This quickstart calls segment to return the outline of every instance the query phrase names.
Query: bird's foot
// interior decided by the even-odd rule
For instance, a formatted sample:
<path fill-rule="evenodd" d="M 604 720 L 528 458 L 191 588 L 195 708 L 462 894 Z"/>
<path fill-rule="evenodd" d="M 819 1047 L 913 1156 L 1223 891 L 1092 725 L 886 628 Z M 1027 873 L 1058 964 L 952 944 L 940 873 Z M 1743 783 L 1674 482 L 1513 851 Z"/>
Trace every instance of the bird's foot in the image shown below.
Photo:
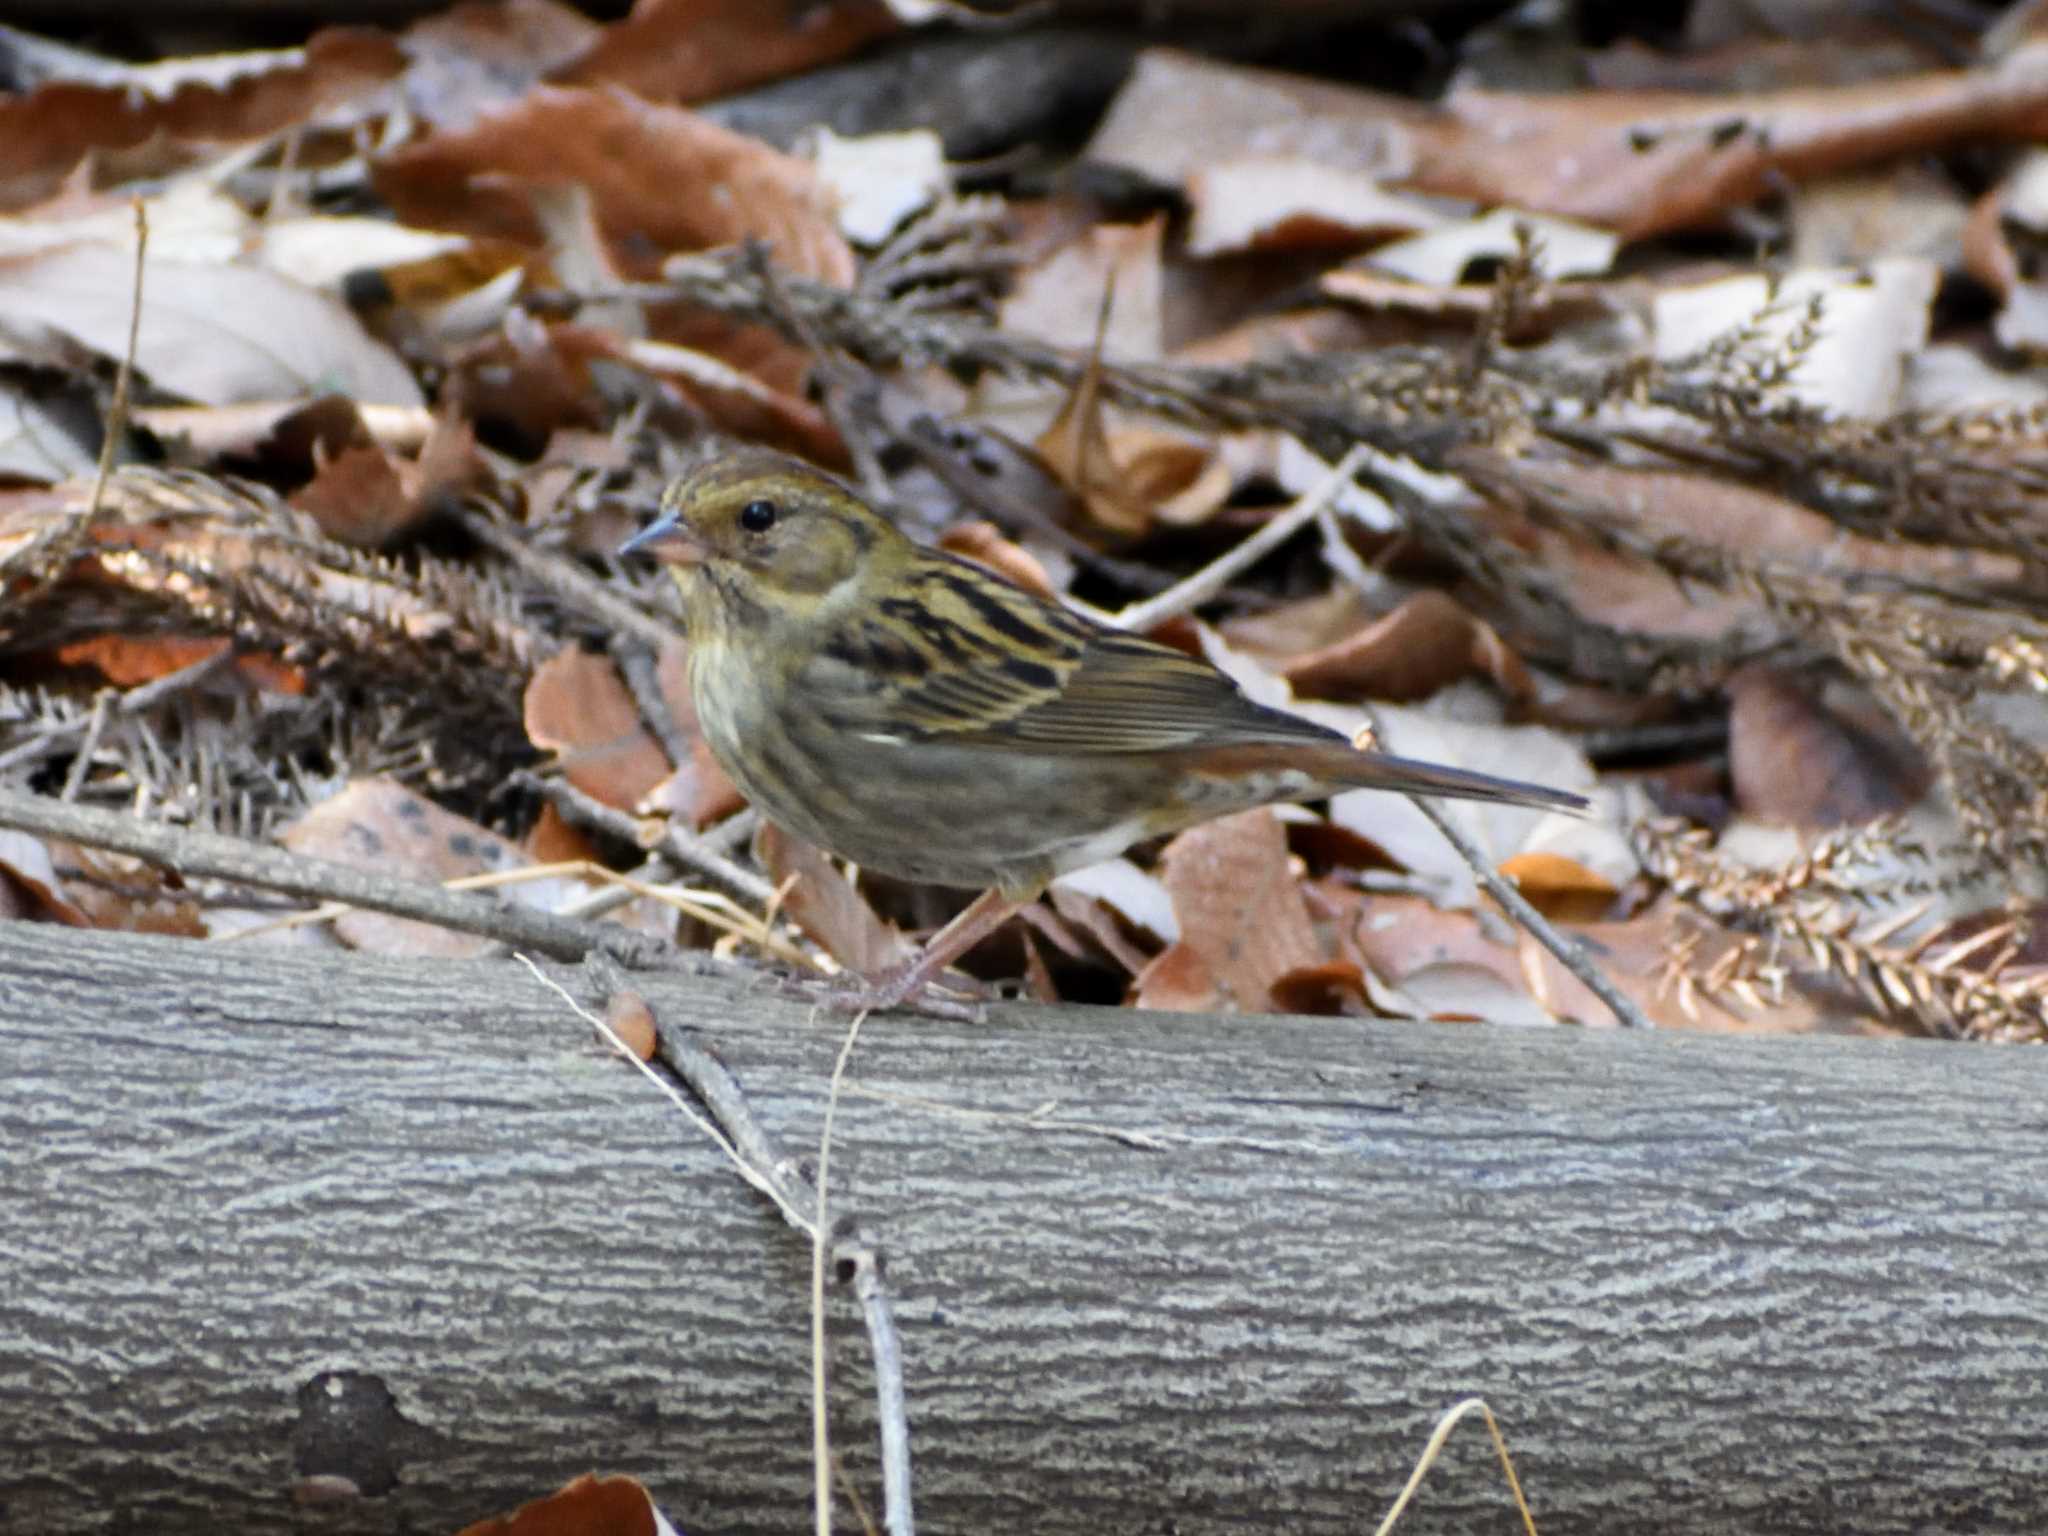
<path fill-rule="evenodd" d="M 868 977 L 849 971 L 832 977 L 788 976 L 782 981 L 784 994 L 811 1004 L 822 1004 L 846 1016 L 901 1010 L 926 1017 L 959 1022 L 979 1023 L 985 1021 L 985 991 L 975 982 L 973 993 L 963 994 L 929 983 L 913 959 Z"/>

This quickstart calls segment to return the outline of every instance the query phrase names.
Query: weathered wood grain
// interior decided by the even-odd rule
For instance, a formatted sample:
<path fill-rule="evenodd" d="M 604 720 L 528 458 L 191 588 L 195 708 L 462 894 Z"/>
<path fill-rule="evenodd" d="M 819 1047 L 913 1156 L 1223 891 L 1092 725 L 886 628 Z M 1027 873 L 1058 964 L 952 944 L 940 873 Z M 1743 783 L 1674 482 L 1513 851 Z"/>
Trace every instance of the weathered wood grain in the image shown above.
<path fill-rule="evenodd" d="M 884 1252 L 904 1340 L 920 1517 L 926 1530 L 1352 1532 L 1377 1520 L 1443 1406 L 1479 1391 L 1502 1413 L 1546 1533 L 2019 1531 L 2038 1528 L 2048 1471 L 2048 1196 L 2039 1173 L 2048 1055 L 1932 1044 L 1708 1038 L 1010 1009 L 980 1027 L 884 1017 L 867 1023 L 838 1119 L 833 1183 Z M 595 1467 L 643 1476 L 691 1532 L 791 1530 L 808 1519 L 807 1248 L 644 1081 L 604 1055 L 558 997 L 514 963 L 422 963 L 0 926 L 0 1531 L 447 1531 Z M 643 986 L 663 1016 L 697 1025 L 788 1151 L 813 1151 L 840 1028 L 754 984 L 680 976 Z M 1406 1531 L 1509 1531 L 1507 1500 L 1478 1433 L 1454 1443 Z M 855 1306 L 833 1301 L 839 1444 L 873 1490 L 872 1394 Z M 367 1496 L 314 1515 L 288 1501 L 297 1477 L 345 1473 Z M 602 1007 L 591 976 L 556 967 L 569 990 Z"/>

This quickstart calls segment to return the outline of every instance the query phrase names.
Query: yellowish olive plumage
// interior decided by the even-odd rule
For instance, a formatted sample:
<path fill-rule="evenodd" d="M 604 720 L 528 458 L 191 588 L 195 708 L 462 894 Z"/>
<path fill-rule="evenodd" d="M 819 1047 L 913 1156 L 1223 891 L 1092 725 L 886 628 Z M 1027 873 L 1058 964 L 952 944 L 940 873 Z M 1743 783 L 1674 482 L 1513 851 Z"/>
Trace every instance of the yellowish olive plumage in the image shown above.
<path fill-rule="evenodd" d="M 912 881 L 991 890 L 970 940 L 1057 875 L 1113 856 L 1136 842 L 1242 809 L 1362 787 L 1576 810 L 1585 802 L 1566 792 L 1355 749 L 1344 737 L 1305 719 L 1253 703 L 1220 671 L 1179 651 L 1099 624 L 1026 592 L 980 566 L 914 544 L 841 483 L 785 455 L 746 449 L 679 478 L 664 494 L 660 517 L 627 546 L 648 549 L 669 564 L 684 598 L 693 697 L 707 744 L 751 803 L 786 829 L 865 867 Z M 891 1002 L 949 960 L 936 939 L 924 963 L 874 998 Z"/>

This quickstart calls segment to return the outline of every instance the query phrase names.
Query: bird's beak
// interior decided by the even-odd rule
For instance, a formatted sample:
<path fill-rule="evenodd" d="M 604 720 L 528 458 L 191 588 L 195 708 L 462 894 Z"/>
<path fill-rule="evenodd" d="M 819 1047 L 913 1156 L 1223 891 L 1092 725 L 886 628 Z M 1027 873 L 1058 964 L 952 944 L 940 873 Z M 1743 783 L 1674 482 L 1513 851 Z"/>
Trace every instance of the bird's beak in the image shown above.
<path fill-rule="evenodd" d="M 664 564 L 689 565 L 701 562 L 705 553 L 703 546 L 672 509 L 664 509 L 656 519 L 620 545 L 616 553 L 621 556 L 644 552 Z"/>

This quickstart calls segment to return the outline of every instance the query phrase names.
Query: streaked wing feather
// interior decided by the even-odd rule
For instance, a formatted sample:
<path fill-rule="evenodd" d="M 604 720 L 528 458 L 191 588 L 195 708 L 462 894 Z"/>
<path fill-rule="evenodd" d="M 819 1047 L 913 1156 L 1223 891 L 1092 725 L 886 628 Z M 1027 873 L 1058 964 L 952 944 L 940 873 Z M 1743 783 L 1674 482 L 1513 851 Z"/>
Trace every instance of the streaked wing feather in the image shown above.
<path fill-rule="evenodd" d="M 1328 742 L 1341 739 L 1311 722 L 1255 705 L 1215 668 L 1165 646 L 1098 625 L 946 556 L 925 554 L 913 571 L 906 590 L 835 638 L 814 666 L 812 692 L 836 724 L 863 733 L 991 747 L 1047 746 L 1069 753 L 1126 753 L 1279 741 Z"/>
<path fill-rule="evenodd" d="M 1100 630 L 1092 633 L 1078 665 L 1060 694 L 1009 720 L 996 734 L 1001 741 L 1043 744 L 1077 752 L 1122 753 L 1293 741 L 1327 743 L 1341 739 L 1316 723 L 1254 704 L 1219 671 L 1174 649 L 1119 632 Z"/>
<path fill-rule="evenodd" d="M 1174 649 L 1090 622 L 949 557 L 923 552 L 906 576 L 906 590 L 851 620 L 806 667 L 801 691 L 806 705 L 836 728 L 871 737 L 1010 751 L 1038 746 L 1065 755 L 1158 753 L 1200 747 L 1209 772 L 1268 771 L 1280 761 L 1320 782 L 1572 810 L 1586 807 L 1579 795 L 1460 769 L 1354 750 L 1344 736 L 1306 719 L 1253 703 L 1221 672 Z"/>

